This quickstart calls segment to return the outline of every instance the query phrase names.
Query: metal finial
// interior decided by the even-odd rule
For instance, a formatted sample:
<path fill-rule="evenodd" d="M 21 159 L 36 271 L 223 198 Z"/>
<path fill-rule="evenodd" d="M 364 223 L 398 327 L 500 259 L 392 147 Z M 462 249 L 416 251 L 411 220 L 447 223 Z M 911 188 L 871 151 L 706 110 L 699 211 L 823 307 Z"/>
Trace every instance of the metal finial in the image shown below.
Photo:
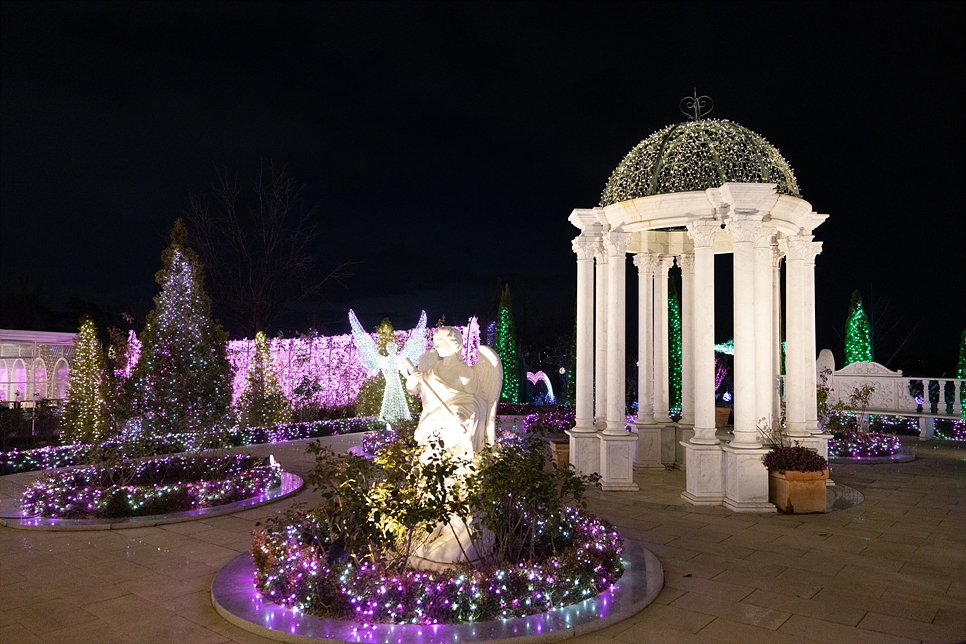
<path fill-rule="evenodd" d="M 693 96 L 683 98 L 679 105 L 681 112 L 688 116 L 690 120 L 697 121 L 711 112 L 714 104 L 712 99 L 707 96 L 698 96 L 695 87 Z"/>

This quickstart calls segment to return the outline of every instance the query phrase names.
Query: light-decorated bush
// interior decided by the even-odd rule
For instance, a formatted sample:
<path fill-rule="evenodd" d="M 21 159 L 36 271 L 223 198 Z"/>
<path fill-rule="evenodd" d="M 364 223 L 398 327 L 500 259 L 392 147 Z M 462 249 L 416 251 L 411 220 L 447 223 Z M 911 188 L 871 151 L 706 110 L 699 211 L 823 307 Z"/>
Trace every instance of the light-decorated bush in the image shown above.
<path fill-rule="evenodd" d="M 237 404 L 238 427 L 243 428 L 271 426 L 291 420 L 291 407 L 280 387 L 275 367 L 272 362 L 266 335 L 260 331 L 256 335 L 253 356 L 249 363 L 246 385 Z"/>
<path fill-rule="evenodd" d="M 598 480 L 551 467 L 545 441 L 526 437 L 481 452 L 472 464 L 458 462 L 440 448 L 425 456 L 411 441 L 400 440 L 384 445 L 372 459 L 332 453 L 316 446 L 317 468 L 308 480 L 322 492 L 322 502 L 314 509 L 297 508 L 273 520 L 255 533 L 252 552 L 256 568 L 256 586 L 269 600 L 319 616 L 373 622 L 433 624 L 482 621 L 528 615 L 576 603 L 608 588 L 622 575 L 622 541 L 614 528 L 578 509 L 586 489 Z M 474 543 L 487 539 L 493 544 L 491 554 L 482 561 L 432 573 L 408 568 L 409 553 L 439 524 L 455 517 L 468 523 Z"/>
<path fill-rule="evenodd" d="M 75 468 L 46 477 L 28 486 L 22 497 L 22 507 L 26 512 L 48 518 L 79 519 L 114 518 L 166 514 L 226 504 L 260 495 L 281 484 L 280 471 L 277 465 L 263 464 L 263 459 L 249 455 L 231 455 L 217 458 L 173 456 L 107 466 L 97 465 Z"/>

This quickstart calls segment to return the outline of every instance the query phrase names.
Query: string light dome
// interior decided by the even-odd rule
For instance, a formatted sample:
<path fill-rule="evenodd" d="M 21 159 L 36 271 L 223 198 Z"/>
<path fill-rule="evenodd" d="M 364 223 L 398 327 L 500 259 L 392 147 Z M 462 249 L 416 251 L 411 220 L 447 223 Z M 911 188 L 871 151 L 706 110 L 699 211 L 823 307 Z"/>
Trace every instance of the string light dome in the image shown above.
<path fill-rule="evenodd" d="M 702 190 L 719 186 L 726 182 L 763 183 L 776 183 L 778 194 L 800 197 L 799 188 L 792 169 L 776 148 L 761 136 L 742 126 L 726 120 L 697 119 L 668 126 L 654 133 L 631 150 L 613 172 L 602 194 L 600 205 L 604 206 L 650 195 Z"/>

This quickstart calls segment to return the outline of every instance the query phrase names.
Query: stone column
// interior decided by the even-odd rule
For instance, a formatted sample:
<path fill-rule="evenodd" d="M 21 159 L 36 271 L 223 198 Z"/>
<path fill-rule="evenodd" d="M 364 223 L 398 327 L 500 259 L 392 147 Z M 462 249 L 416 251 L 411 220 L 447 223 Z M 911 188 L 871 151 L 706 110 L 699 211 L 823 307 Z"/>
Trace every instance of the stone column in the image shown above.
<path fill-rule="evenodd" d="M 655 330 L 654 349 L 654 406 L 655 422 L 662 425 L 670 424 L 669 407 L 668 322 L 668 272 L 673 262 L 673 256 L 661 255 L 656 263 L 654 281 L 654 326 Z"/>
<path fill-rule="evenodd" d="M 693 345 L 694 271 L 694 254 L 683 254 L 676 259 L 682 271 L 682 294 L 681 298 L 682 314 L 682 417 L 679 425 L 693 430 L 694 422 L 694 374 L 693 353 L 690 349 Z"/>
<path fill-rule="evenodd" d="M 688 349 L 693 352 L 695 405 L 694 436 L 684 444 L 686 452 L 687 490 L 681 495 L 687 502 L 697 505 L 716 505 L 723 501 L 722 450 L 715 435 L 714 396 L 714 261 L 713 243 L 715 235 L 720 231 L 720 220 L 703 219 L 688 223 L 688 233 L 694 243 L 693 346 Z"/>
<path fill-rule="evenodd" d="M 774 382 L 772 398 L 776 426 L 780 421 L 780 416 L 782 408 L 781 374 L 782 345 L 781 330 L 782 319 L 781 314 L 782 295 L 781 290 L 781 266 L 783 254 L 779 248 L 777 240 L 771 244 L 771 261 L 773 297 L 772 303 L 773 307 L 771 336 L 772 372 L 774 376 Z"/>
<path fill-rule="evenodd" d="M 653 355 L 653 272 L 657 257 L 647 252 L 635 254 L 634 263 L 638 270 L 639 301 L 638 350 L 638 419 L 636 424 L 638 435 L 637 455 L 635 461 L 635 470 L 663 470 L 662 457 L 662 428 L 655 423 L 653 404 L 653 382 L 654 378 Z"/>
<path fill-rule="evenodd" d="M 804 379 L 805 367 L 814 370 L 814 366 L 806 359 L 805 320 L 806 315 L 805 294 L 805 264 L 807 256 L 811 250 L 812 235 L 796 235 L 785 238 L 786 268 L 786 371 L 785 385 L 786 407 L 786 426 L 790 437 L 806 437 L 811 435 L 806 422 Z"/>
<path fill-rule="evenodd" d="M 772 242 L 778 230 L 772 225 L 764 224 L 756 231 L 754 247 L 755 299 L 756 332 L 755 338 L 756 398 L 756 423 L 762 423 L 766 430 L 774 427 L 776 413 L 774 405 L 774 393 L 778 386 L 777 373 L 774 369 L 773 352 L 773 319 L 775 306 L 774 299 L 772 258 L 773 252 Z"/>
<path fill-rule="evenodd" d="M 805 311 L 804 318 L 805 348 L 806 352 L 805 361 L 806 365 L 803 375 L 804 398 L 806 429 L 813 434 L 821 434 L 822 430 L 818 427 L 817 410 L 817 375 L 815 364 L 817 357 L 817 352 L 815 326 L 815 296 L 814 279 L 815 259 L 822 249 L 822 243 L 813 241 L 810 246 L 806 255 L 804 270 L 804 283 Z"/>
<path fill-rule="evenodd" d="M 577 341 L 576 374 L 575 427 L 569 432 L 570 462 L 579 474 L 597 473 L 599 466 L 599 443 L 593 421 L 594 412 L 594 252 L 598 235 L 583 233 L 572 241 L 573 249 L 577 256 Z"/>
<path fill-rule="evenodd" d="M 604 234 L 603 242 L 607 253 L 608 270 L 607 351 L 607 423 L 603 433 L 617 435 L 626 435 L 626 424 L 625 384 L 626 380 L 625 297 L 626 250 L 631 234 L 618 230 Z"/>
<path fill-rule="evenodd" d="M 734 243 L 734 381 L 735 385 L 734 404 L 735 430 L 731 447 L 755 449 L 760 447 L 756 429 L 757 420 L 756 385 L 756 329 L 754 245 L 755 235 L 761 222 L 742 215 L 732 215 L 726 227 L 732 232 Z"/>
<path fill-rule="evenodd" d="M 595 329 L 595 371 L 594 376 L 595 398 L 595 418 L 598 431 L 606 427 L 607 384 L 606 380 L 607 368 L 607 337 L 608 327 L 607 322 L 608 300 L 608 258 L 601 239 L 598 239 L 595 249 L 596 266 Z"/>
<path fill-rule="evenodd" d="M 604 235 L 603 239 L 609 267 L 608 281 L 607 388 L 607 425 L 598 435 L 600 442 L 600 463 L 601 485 L 604 490 L 637 490 L 638 486 L 633 482 L 634 454 L 638 436 L 626 431 L 625 378 L 626 368 L 625 317 L 625 281 L 626 251 L 631 235 L 618 229 Z"/>

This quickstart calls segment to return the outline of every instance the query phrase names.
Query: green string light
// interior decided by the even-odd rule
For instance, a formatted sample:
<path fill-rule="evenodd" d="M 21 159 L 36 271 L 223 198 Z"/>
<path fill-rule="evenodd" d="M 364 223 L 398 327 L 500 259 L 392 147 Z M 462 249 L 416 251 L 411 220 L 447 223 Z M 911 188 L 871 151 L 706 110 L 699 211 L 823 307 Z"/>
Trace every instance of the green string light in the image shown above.
<path fill-rule="evenodd" d="M 501 297 L 494 345 L 494 349 L 502 361 L 503 367 L 503 386 L 500 400 L 506 402 L 519 402 L 520 378 L 520 361 L 518 352 L 512 312 L 512 301 L 507 284 Z"/>
<path fill-rule="evenodd" d="M 871 328 L 862 304 L 861 292 L 857 290 L 853 293 L 846 324 L 845 353 L 845 365 L 857 362 L 873 362 L 873 355 L 871 341 Z"/>
<path fill-rule="evenodd" d="M 673 410 L 680 410 L 682 406 L 682 322 L 680 302 L 675 283 L 673 278 L 669 276 L 668 319 L 668 351 L 669 383 L 669 407 Z"/>

